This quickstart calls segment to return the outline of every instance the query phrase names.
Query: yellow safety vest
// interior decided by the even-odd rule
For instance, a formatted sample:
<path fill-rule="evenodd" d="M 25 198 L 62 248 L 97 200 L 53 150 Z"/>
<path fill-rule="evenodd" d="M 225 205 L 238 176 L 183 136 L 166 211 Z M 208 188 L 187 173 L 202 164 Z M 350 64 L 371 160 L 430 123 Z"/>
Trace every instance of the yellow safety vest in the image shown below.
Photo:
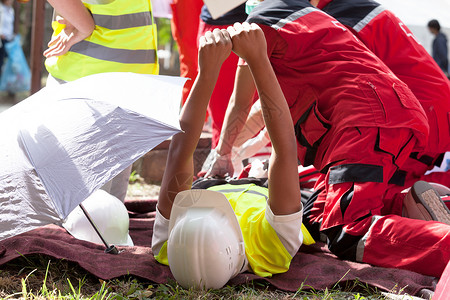
<path fill-rule="evenodd" d="M 157 51 L 157 31 L 152 14 L 151 0 L 84 0 L 84 4 L 92 14 L 96 26 L 91 36 L 72 46 L 69 52 L 63 55 L 46 59 L 45 64 L 48 71 L 53 77 L 66 81 L 72 81 L 88 75 L 107 72 L 129 72 L 145 74 L 159 74 Z M 65 26 L 53 21 L 54 36 L 58 34 Z"/>
<path fill-rule="evenodd" d="M 235 185 L 225 184 L 207 188 L 210 190 L 221 192 L 227 197 L 235 213 L 241 228 L 245 245 L 246 256 L 253 272 L 257 275 L 263 277 L 270 277 L 274 274 L 286 272 L 289 268 L 292 258 L 279 239 L 275 231 L 268 222 L 265 216 L 266 202 L 268 198 L 268 189 L 251 184 Z M 158 262 L 168 265 L 167 252 L 167 241 L 155 257 Z M 302 223 L 302 231 L 304 239 L 303 244 L 310 245 L 316 243 Z"/>

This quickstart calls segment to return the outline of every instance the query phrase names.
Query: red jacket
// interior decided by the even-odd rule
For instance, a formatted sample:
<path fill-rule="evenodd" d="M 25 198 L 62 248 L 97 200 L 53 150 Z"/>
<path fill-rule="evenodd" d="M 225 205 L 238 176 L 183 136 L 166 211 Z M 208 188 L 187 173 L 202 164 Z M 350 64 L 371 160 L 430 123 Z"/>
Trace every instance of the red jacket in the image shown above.
<path fill-rule="evenodd" d="M 375 1 L 363 0 L 321 0 L 317 6 L 332 16 L 348 28 L 402 80 L 411 90 L 418 99 L 427 115 L 430 127 L 429 142 L 426 151 L 434 153 L 442 153 L 450 150 L 450 82 L 431 56 L 417 40 L 403 22 L 392 13 Z"/>
<path fill-rule="evenodd" d="M 274 0 L 263 2 L 256 7 L 249 16 L 248 21 L 260 24 L 266 36 L 269 57 L 290 108 L 296 131 L 299 147 L 299 158 L 304 166 L 312 164 L 320 170 L 331 162 L 350 155 L 346 145 L 328 150 L 327 133 L 333 134 L 345 128 L 356 127 L 411 128 L 418 141 L 417 147 L 425 147 L 429 129 L 424 111 L 415 97 L 405 84 L 397 78 L 385 64 L 362 44 L 352 33 L 332 17 L 313 7 L 305 0 Z"/>

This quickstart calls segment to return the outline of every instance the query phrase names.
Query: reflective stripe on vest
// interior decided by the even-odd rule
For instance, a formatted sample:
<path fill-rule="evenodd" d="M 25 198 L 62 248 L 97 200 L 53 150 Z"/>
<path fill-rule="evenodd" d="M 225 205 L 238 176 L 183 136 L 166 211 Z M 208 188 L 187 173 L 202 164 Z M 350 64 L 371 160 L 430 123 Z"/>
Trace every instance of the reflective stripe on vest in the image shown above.
<path fill-rule="evenodd" d="M 359 22 L 353 27 L 356 32 L 359 32 L 377 16 L 385 10 L 385 8 L 381 6 L 379 6 L 374 9 L 363 19 Z"/>
<path fill-rule="evenodd" d="M 138 13 L 127 14 L 125 15 L 113 16 L 97 14 L 93 14 L 92 16 L 94 20 L 96 26 L 107 28 L 111 30 L 116 30 L 144 26 L 153 25 L 152 17 L 150 12 L 140 12 Z"/>
<path fill-rule="evenodd" d="M 93 58 L 127 64 L 140 64 L 153 63 L 156 58 L 156 50 L 152 49 L 148 50 L 136 50 L 120 49 L 110 48 L 84 40 L 71 47 L 70 52 L 78 53 L 89 56 Z"/>
<path fill-rule="evenodd" d="M 109 4 L 115 1 L 116 0 L 84 0 L 81 2 L 88 4 L 96 4 L 94 5 L 103 4 Z"/>
<path fill-rule="evenodd" d="M 240 187 L 242 188 L 219 189 L 215 189 L 213 190 L 219 192 L 224 193 L 228 193 L 241 192 L 245 192 L 249 194 L 252 194 L 261 196 L 265 197 L 266 201 L 268 198 L 268 197 L 267 193 L 264 193 L 246 188 Z"/>
<path fill-rule="evenodd" d="M 280 29 L 285 26 L 285 25 L 298 19 L 299 18 L 304 16 L 314 11 L 318 11 L 321 12 L 321 11 L 315 8 L 311 7 L 307 7 L 293 13 L 286 18 L 282 19 L 277 23 L 273 25 L 272 24 L 272 28 L 276 29 L 276 30 Z"/>

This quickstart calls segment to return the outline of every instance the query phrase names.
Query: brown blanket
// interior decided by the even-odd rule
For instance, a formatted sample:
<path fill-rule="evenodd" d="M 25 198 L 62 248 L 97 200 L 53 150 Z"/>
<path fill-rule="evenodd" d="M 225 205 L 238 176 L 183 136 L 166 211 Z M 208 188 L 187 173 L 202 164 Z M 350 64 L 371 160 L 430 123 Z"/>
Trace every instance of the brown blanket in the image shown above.
<path fill-rule="evenodd" d="M 126 205 L 130 212 L 130 234 L 136 246 L 132 247 L 117 247 L 124 251 L 117 255 L 104 253 L 105 246 L 75 239 L 62 228 L 55 225 L 49 225 L 17 236 L 0 242 L 0 266 L 22 255 L 43 254 L 56 258 L 76 262 L 87 271 L 100 278 L 106 280 L 129 274 L 157 283 L 167 283 L 169 279 L 173 278 L 168 267 L 157 263 L 153 257 L 151 247 L 151 240 L 156 200 L 136 201 L 127 200 Z M 339 260 L 329 252 L 324 244 L 318 243 L 311 246 L 303 246 L 294 258 L 289 271 L 283 274 L 276 275 L 271 278 L 262 278 L 250 273 L 243 273 L 232 279 L 228 284 L 237 285 L 253 280 L 265 281 L 279 289 L 287 291 L 297 291 L 302 284 L 305 290 L 311 288 L 318 290 L 332 287 L 338 282 L 343 282 L 356 279 L 385 291 L 401 290 L 411 295 L 419 295 L 422 289 L 434 290 L 437 282 L 436 278 L 404 270 L 375 267 L 371 265 Z"/>

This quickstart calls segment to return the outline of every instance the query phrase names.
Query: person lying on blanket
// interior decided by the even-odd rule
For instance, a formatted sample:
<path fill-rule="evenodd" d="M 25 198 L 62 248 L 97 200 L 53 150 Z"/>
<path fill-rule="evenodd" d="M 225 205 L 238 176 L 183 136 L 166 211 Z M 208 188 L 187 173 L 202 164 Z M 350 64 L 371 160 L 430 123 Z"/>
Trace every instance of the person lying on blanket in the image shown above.
<path fill-rule="evenodd" d="M 233 277 L 244 271 L 251 271 L 260 276 L 267 277 L 288 271 L 292 259 L 303 243 L 310 244 L 314 242 L 302 224 L 302 205 L 298 178 L 296 141 L 288 106 L 267 56 L 266 44 L 263 32 L 256 24 L 238 23 L 227 29 L 207 32 L 199 40 L 199 72 L 187 101 L 182 110 L 180 120 L 182 132 L 174 136 L 170 145 L 165 173 L 162 180 L 152 238 L 152 250 L 157 261 L 169 266 L 173 275 L 180 285 L 186 288 L 221 288 Z M 193 156 L 201 133 L 210 96 L 216 83 L 221 66 L 232 50 L 248 63 L 260 96 L 265 123 L 271 139 L 273 149 L 270 160 L 268 175 L 268 189 L 254 185 L 226 185 L 214 186 L 206 190 L 191 189 L 193 174 Z"/>

